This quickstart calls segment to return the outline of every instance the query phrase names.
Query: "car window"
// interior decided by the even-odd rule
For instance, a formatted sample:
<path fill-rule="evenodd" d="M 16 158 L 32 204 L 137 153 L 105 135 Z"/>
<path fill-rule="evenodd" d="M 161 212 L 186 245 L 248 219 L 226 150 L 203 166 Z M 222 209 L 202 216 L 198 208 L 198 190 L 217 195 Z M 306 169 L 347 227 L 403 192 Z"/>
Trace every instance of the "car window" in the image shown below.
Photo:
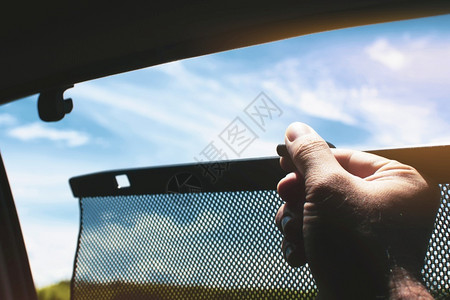
<path fill-rule="evenodd" d="M 36 108 L 37 95 L 0 106 L 1 148 L 21 222 L 35 282 L 40 286 L 70 278 L 78 228 L 78 204 L 71 194 L 67 180 L 73 176 L 103 170 L 184 163 L 209 160 L 246 158 L 276 155 L 275 146 L 283 141 L 284 130 L 291 122 L 300 121 L 310 124 L 327 140 L 341 148 L 372 149 L 450 143 L 449 99 L 450 91 L 450 15 L 352 28 L 314 34 L 165 64 L 78 84 L 64 94 L 74 99 L 74 110 L 58 123 L 45 123 L 39 120 Z"/>

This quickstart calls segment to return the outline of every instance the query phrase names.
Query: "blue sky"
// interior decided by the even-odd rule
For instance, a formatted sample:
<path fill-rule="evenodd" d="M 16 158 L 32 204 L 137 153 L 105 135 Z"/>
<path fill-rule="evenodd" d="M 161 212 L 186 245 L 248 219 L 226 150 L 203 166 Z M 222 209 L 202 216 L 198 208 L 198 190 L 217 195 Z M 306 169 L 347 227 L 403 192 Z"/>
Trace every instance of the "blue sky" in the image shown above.
<path fill-rule="evenodd" d="M 53 124 L 40 122 L 36 108 L 36 95 L 0 107 L 0 129 L 1 149 L 18 209 L 36 283 L 40 286 L 70 277 L 78 227 L 78 204 L 71 194 L 67 179 L 74 176 L 104 170 L 191 162 L 212 141 L 232 158 L 238 158 L 218 136 L 237 116 L 259 136 L 241 153 L 240 158 L 275 155 L 275 145 L 283 141 L 284 129 L 293 121 L 303 121 L 313 126 L 324 138 L 340 147 L 367 149 L 450 143 L 449 99 L 450 89 L 450 15 L 437 17 L 360 27 L 321 33 L 180 61 L 78 84 L 64 95 L 74 99 L 74 111 L 61 121 Z M 262 91 L 281 109 L 283 114 L 274 116 L 262 131 L 243 111 Z"/>

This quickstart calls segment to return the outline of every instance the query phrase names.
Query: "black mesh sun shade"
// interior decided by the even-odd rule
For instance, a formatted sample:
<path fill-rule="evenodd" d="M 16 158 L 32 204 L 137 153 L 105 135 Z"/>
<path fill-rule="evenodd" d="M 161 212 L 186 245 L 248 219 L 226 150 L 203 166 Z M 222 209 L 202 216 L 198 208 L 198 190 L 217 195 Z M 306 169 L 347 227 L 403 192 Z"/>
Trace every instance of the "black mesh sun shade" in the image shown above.
<path fill-rule="evenodd" d="M 309 267 L 291 268 L 284 261 L 280 250 L 281 236 L 274 225 L 274 216 L 282 202 L 276 192 L 276 184 L 284 175 L 278 164 L 278 158 L 263 159 L 215 163 L 113 171 L 72 178 L 70 182 L 74 195 L 80 199 L 81 223 L 72 281 L 72 299 L 299 299 L 313 299 L 317 292 Z M 439 298 L 444 298 L 449 289 L 450 264 L 449 249 L 449 187 L 442 184 L 442 203 L 423 273 L 427 287 Z"/>

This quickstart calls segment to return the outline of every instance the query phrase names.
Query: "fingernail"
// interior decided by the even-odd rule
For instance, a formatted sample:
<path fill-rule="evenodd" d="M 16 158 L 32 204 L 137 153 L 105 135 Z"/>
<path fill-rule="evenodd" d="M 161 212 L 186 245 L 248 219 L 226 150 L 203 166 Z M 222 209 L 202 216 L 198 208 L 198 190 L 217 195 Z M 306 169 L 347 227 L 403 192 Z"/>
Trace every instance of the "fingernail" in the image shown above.
<path fill-rule="evenodd" d="M 289 153 L 288 152 L 285 144 L 278 144 L 276 150 L 278 155 L 282 157 L 285 156 L 283 157 L 289 156 Z"/>
<path fill-rule="evenodd" d="M 291 143 L 299 137 L 313 132 L 313 131 L 308 125 L 298 122 L 294 122 L 296 123 L 292 123 L 288 128 L 286 132 L 286 136 Z"/>
<path fill-rule="evenodd" d="M 283 233 L 285 233 L 285 227 L 286 225 L 292 218 L 288 216 L 284 217 L 281 221 L 281 225 Z"/>

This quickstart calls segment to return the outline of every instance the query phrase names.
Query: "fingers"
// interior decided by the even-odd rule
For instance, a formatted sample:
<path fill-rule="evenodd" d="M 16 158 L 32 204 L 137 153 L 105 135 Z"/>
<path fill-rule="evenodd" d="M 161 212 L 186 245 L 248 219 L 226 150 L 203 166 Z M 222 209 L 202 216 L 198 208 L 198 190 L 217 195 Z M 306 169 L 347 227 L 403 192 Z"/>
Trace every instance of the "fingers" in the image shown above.
<path fill-rule="evenodd" d="M 351 174 L 361 178 L 365 178 L 374 174 L 384 166 L 390 162 L 390 160 L 380 156 L 364 152 L 352 150 L 342 149 L 333 149 L 333 153 L 335 158 L 344 169 Z"/>
<path fill-rule="evenodd" d="M 284 236 L 281 247 L 284 259 L 285 259 L 291 267 L 298 267 L 305 264 L 306 262 L 305 252 L 303 242 L 302 225 L 303 227 L 302 220 L 303 215 L 302 210 L 300 210 L 288 203 L 281 206 L 276 216 L 276 224 L 278 228 Z"/>
<path fill-rule="evenodd" d="M 312 128 L 305 124 L 297 122 L 292 124 L 286 129 L 285 142 L 289 154 L 296 169 L 306 178 L 310 176 L 320 176 L 325 172 L 341 170 L 341 167 L 334 157 L 328 145 Z M 282 163 L 287 167 L 290 167 L 286 161 Z"/>
<path fill-rule="evenodd" d="M 293 172 L 297 171 L 295 166 L 290 156 L 286 156 L 284 157 L 280 157 L 280 164 L 281 168 L 287 172 Z"/>
<path fill-rule="evenodd" d="M 338 163 L 348 172 L 351 174 L 361 178 L 365 178 L 374 174 L 375 173 L 388 163 L 391 161 L 386 158 L 373 154 L 365 152 L 353 150 L 343 149 L 330 149 Z M 297 171 L 297 168 L 290 156 L 285 153 L 280 159 L 280 165 L 285 171 L 289 172 L 293 172 Z M 286 151 L 288 149 L 283 149 Z"/>
<path fill-rule="evenodd" d="M 301 209 L 300 212 L 296 207 L 292 208 L 289 204 L 286 204 L 281 206 L 277 213 L 275 220 L 277 226 L 281 233 L 289 240 L 296 243 L 302 240 L 303 213 Z"/>
<path fill-rule="evenodd" d="M 295 267 L 299 267 L 306 264 L 306 257 L 303 242 L 295 244 L 290 242 L 286 239 L 283 239 L 282 246 L 281 245 L 283 255 L 285 260 L 290 266 Z"/>
<path fill-rule="evenodd" d="M 285 176 L 278 184 L 277 189 L 278 193 L 282 199 L 286 202 L 293 203 L 297 203 L 304 204 L 305 193 L 304 178 L 297 172 L 293 172 L 295 173 L 290 173 Z"/>

